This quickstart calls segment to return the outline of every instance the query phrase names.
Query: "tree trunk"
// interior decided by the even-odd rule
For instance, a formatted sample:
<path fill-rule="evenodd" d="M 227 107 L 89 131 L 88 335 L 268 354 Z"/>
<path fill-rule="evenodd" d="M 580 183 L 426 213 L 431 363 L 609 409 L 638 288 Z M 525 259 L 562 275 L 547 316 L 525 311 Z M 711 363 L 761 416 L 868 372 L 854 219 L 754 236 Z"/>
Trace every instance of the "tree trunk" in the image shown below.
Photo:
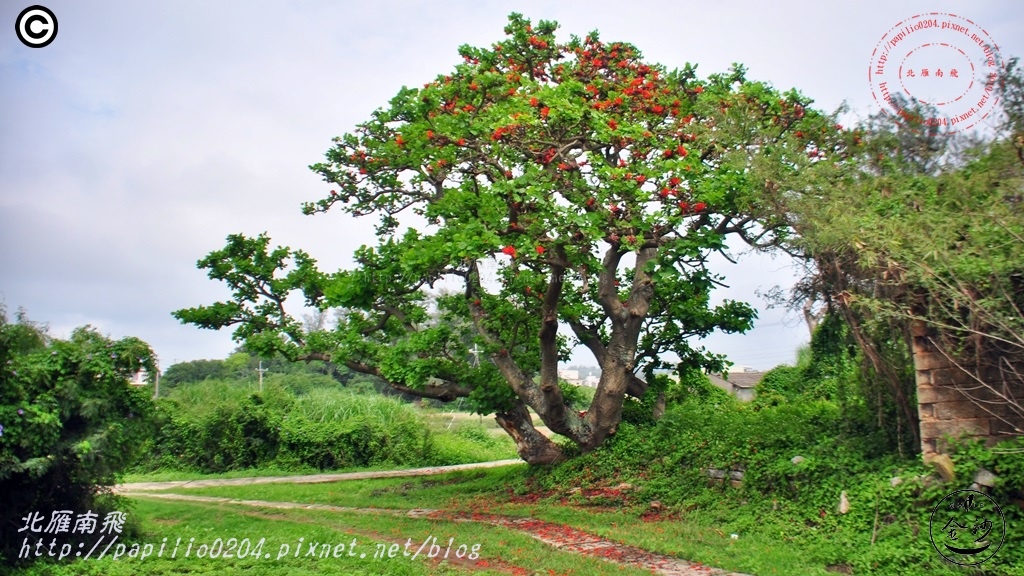
<path fill-rule="evenodd" d="M 576 439 L 583 452 L 589 452 L 599 447 L 610 436 L 615 434 L 621 418 L 625 390 L 632 374 L 628 367 L 623 365 L 620 358 L 610 357 L 602 367 L 601 380 L 594 398 L 590 406 L 585 419 L 589 425 L 588 433 L 584 438 Z M 610 350 L 618 348 L 613 346 Z"/>
<path fill-rule="evenodd" d="M 518 455 L 530 465 L 541 465 L 552 464 L 563 461 L 565 457 L 561 448 L 535 428 L 529 411 L 523 402 L 517 401 L 515 407 L 508 411 L 496 414 L 496 421 L 515 441 Z"/>

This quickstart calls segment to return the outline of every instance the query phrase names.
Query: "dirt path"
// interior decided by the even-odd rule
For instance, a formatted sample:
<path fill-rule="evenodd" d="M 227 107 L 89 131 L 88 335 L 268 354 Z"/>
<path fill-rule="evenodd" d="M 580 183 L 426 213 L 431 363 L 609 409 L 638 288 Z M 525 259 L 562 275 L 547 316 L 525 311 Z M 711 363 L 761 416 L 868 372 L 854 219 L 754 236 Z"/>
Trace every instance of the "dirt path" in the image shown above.
<path fill-rule="evenodd" d="M 440 474 L 457 471 L 525 464 L 520 458 L 496 461 L 468 464 L 395 470 L 321 474 L 294 476 L 252 477 L 224 479 L 130 483 L 115 485 L 114 491 L 120 493 L 160 490 L 179 488 L 195 488 L 221 486 L 236 486 L 273 483 L 320 483 L 381 478 L 422 476 Z"/>
<path fill-rule="evenodd" d="M 651 571 L 655 574 L 670 576 L 745 576 L 667 556 L 653 553 L 634 547 L 621 544 L 578 529 L 526 517 L 515 517 L 487 514 L 455 514 L 439 510 L 429 509 L 400 510 L 377 508 L 344 507 L 318 504 L 233 499 L 229 498 L 122 490 L 124 494 L 135 497 L 276 509 L 300 509 L 350 513 L 372 514 L 434 519 L 458 522 L 478 522 L 520 531 L 557 548 Z"/>

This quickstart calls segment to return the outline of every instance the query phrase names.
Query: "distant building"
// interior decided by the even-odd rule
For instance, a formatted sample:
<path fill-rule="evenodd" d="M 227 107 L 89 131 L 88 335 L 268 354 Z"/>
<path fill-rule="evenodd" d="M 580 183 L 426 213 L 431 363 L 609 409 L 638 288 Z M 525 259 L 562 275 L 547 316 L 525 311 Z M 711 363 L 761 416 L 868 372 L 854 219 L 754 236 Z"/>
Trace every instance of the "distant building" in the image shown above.
<path fill-rule="evenodd" d="M 598 386 L 600 380 L 599 376 L 593 374 L 589 374 L 586 378 L 583 379 L 582 385 L 594 388 Z"/>
<path fill-rule="evenodd" d="M 739 365 L 734 365 L 729 368 L 727 372 L 728 374 L 741 373 L 758 373 L 758 371 L 752 367 Z"/>
<path fill-rule="evenodd" d="M 135 386 L 144 386 L 148 384 L 148 374 L 146 370 L 142 369 L 137 372 L 130 377 L 129 384 Z"/>
<path fill-rule="evenodd" d="M 558 374 L 559 378 L 571 384 L 579 385 L 581 382 L 579 370 L 571 369 L 559 369 Z"/>
<path fill-rule="evenodd" d="M 731 370 L 720 375 L 714 374 L 709 374 L 708 377 L 713 384 L 731 394 L 735 395 L 738 400 L 745 401 L 749 401 L 753 399 L 755 394 L 755 387 L 763 377 L 765 373 L 753 370 L 746 367 L 735 367 L 742 370 L 735 371 Z"/>

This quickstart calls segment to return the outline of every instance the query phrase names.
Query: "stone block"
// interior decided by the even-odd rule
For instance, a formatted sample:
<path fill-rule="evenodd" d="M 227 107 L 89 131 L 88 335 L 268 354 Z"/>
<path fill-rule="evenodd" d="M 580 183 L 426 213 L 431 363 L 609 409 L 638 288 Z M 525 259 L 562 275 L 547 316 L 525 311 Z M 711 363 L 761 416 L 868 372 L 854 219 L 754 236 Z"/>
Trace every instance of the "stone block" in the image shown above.
<path fill-rule="evenodd" d="M 936 471 L 943 480 L 948 482 L 955 480 L 955 471 L 954 464 L 951 459 L 947 454 L 936 454 L 929 457 L 926 462 L 934 467 Z"/>
<path fill-rule="evenodd" d="M 933 404 L 934 418 L 940 420 L 948 420 L 960 418 L 983 418 L 991 416 L 985 409 L 971 401 L 965 401 L 943 402 Z"/>
<path fill-rule="evenodd" d="M 1024 418 L 1012 416 L 1007 416 L 1003 419 L 995 418 L 991 418 L 991 433 L 993 436 L 1014 435 L 1024 435 Z"/>
<path fill-rule="evenodd" d="M 742 481 L 740 480 L 730 480 L 730 483 L 733 488 L 738 488 L 742 487 Z"/>
<path fill-rule="evenodd" d="M 990 424 L 988 418 L 961 418 L 952 420 L 934 420 L 921 422 L 921 437 L 931 439 L 939 438 L 944 435 L 956 436 L 960 435 L 975 436 L 987 436 L 990 432 Z"/>
<path fill-rule="evenodd" d="M 938 452 L 938 448 L 937 443 L 935 438 L 933 438 L 922 436 L 921 446 L 923 455 L 932 454 Z"/>
<path fill-rule="evenodd" d="M 915 369 L 919 371 L 926 370 L 932 370 L 942 368 L 946 368 L 950 366 L 949 360 L 944 356 L 938 353 L 928 352 L 922 352 L 913 354 L 913 360 Z"/>
<path fill-rule="evenodd" d="M 951 402 L 965 399 L 962 393 L 955 389 L 950 387 L 926 386 L 919 386 L 917 389 L 917 399 L 919 404 L 932 404 L 940 402 Z"/>
<path fill-rule="evenodd" d="M 934 404 L 919 404 L 919 419 L 923 421 L 924 420 L 931 419 L 935 418 Z"/>
<path fill-rule="evenodd" d="M 973 479 L 976 484 L 990 488 L 994 486 L 997 476 L 990 471 L 984 468 L 980 468 L 975 474 Z"/>
<path fill-rule="evenodd" d="M 742 481 L 744 477 L 744 473 L 745 472 L 741 471 L 734 470 L 730 472 L 730 478 L 735 481 Z"/>
<path fill-rule="evenodd" d="M 930 374 L 930 381 L 933 386 L 952 386 L 956 384 L 962 384 L 970 386 L 974 382 L 970 375 L 955 367 L 950 367 L 932 370 Z"/>

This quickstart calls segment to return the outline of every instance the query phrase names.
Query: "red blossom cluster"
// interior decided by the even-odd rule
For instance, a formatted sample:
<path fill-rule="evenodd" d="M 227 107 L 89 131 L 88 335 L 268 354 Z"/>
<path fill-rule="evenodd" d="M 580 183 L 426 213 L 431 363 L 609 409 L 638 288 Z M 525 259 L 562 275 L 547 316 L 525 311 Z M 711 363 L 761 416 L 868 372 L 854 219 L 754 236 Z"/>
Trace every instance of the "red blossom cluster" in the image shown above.
<path fill-rule="evenodd" d="M 544 40 L 536 36 L 530 36 L 527 41 L 530 45 L 541 49 L 545 49 L 549 47 L 548 43 Z"/>
<path fill-rule="evenodd" d="M 512 124 L 497 128 L 491 136 L 492 141 L 500 141 L 503 137 L 512 133 L 520 126 L 516 124 Z"/>
<path fill-rule="evenodd" d="M 688 202 L 684 201 L 680 201 L 678 204 L 680 211 L 684 213 L 690 213 L 691 211 L 694 213 L 700 213 L 704 211 L 707 207 L 706 202 L 697 202 L 691 206 Z"/>
<path fill-rule="evenodd" d="M 680 145 L 674 149 L 666 149 L 663 153 L 663 157 L 667 159 L 671 158 L 678 155 L 681 158 L 687 156 L 688 152 L 684 146 Z"/>

